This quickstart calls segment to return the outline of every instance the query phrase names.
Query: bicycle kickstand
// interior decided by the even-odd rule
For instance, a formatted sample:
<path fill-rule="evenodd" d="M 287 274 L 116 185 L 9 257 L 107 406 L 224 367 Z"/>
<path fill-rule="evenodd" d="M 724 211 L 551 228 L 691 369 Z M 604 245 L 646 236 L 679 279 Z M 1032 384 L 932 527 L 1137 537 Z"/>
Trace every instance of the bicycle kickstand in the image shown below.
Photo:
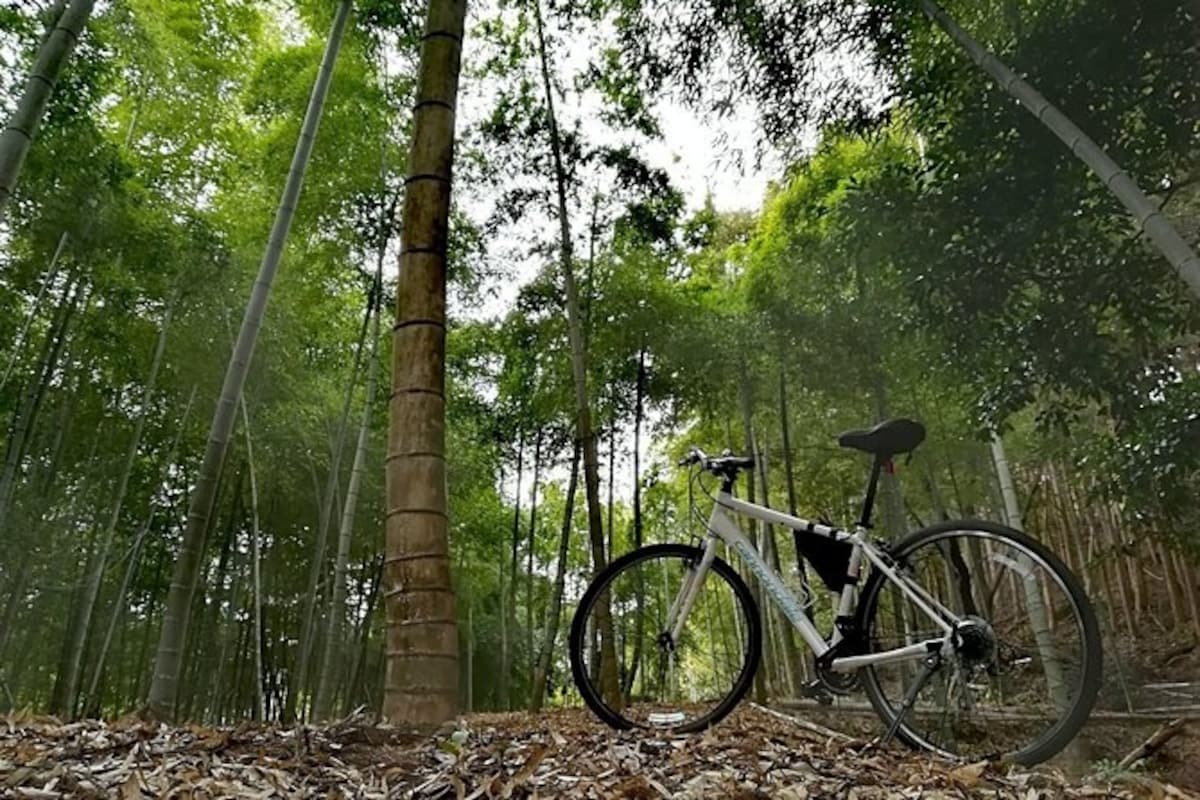
<path fill-rule="evenodd" d="M 889 743 L 894 737 L 907 714 L 911 709 L 924 685 L 935 671 L 941 666 L 942 658 L 940 652 L 933 652 L 922 660 L 922 666 L 914 682 L 905 696 L 904 703 L 881 740 L 883 744 Z"/>

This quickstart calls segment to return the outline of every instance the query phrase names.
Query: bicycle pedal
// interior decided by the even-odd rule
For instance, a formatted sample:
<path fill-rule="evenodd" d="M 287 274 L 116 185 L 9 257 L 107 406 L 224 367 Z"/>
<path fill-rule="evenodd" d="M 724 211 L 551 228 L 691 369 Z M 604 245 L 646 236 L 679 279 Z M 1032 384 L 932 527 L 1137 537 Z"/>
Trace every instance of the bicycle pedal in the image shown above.
<path fill-rule="evenodd" d="M 816 700 L 820 705 L 832 705 L 834 700 L 832 693 L 819 681 L 812 681 L 801 686 L 799 694 L 803 697 Z"/>

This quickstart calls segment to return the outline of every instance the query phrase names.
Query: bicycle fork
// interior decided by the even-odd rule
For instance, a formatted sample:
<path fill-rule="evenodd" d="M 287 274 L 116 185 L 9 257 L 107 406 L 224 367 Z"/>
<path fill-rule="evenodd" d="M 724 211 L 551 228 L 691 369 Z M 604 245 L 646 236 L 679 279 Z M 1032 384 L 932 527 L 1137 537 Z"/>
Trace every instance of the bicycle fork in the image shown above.
<path fill-rule="evenodd" d="M 705 577 L 715 559 L 718 537 L 710 532 L 707 538 L 705 547 L 700 562 L 690 567 L 668 613 L 664 632 L 669 635 L 669 641 L 664 643 L 673 650 L 682 633 L 683 627 L 697 599 Z"/>

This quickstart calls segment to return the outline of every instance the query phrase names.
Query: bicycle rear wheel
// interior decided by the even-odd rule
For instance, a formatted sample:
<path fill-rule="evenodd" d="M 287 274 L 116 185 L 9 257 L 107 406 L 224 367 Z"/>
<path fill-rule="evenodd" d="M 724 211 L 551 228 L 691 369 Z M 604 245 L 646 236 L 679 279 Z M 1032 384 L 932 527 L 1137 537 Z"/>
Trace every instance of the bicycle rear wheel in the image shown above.
<path fill-rule="evenodd" d="M 666 630 L 668 615 L 686 581 L 702 560 L 703 550 L 685 545 L 666 544 L 644 547 L 619 558 L 597 576 L 580 601 L 572 623 L 569 646 L 574 680 L 588 706 L 606 723 L 618 729 L 640 727 L 681 732 L 703 730 L 732 711 L 751 684 L 760 659 L 761 631 L 757 610 L 750 591 L 730 565 L 718 559 L 713 562 L 677 640 Z"/>
<path fill-rule="evenodd" d="M 954 521 L 926 528 L 901 541 L 890 551 L 896 567 L 941 606 L 973 624 L 962 631 L 954 654 L 936 668 L 897 728 L 897 735 L 909 745 L 971 760 L 1002 756 L 1026 765 L 1040 763 L 1062 750 L 1082 728 L 1094 704 L 1101 680 L 1101 641 L 1095 614 L 1076 577 L 1052 552 L 1022 532 L 988 521 Z M 858 619 L 868 652 L 877 652 L 944 635 L 896 584 L 876 570 L 864 587 Z M 862 678 L 869 700 L 887 725 L 894 723 L 919 672 L 913 661 L 864 668 Z"/>

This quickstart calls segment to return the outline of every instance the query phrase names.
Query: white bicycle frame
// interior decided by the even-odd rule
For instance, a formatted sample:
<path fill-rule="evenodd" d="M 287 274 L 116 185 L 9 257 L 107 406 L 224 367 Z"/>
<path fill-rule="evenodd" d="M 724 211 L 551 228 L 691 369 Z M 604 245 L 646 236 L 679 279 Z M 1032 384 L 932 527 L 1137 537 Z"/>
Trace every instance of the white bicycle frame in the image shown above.
<path fill-rule="evenodd" d="M 821 536 L 836 542 L 850 543 L 852 547 L 846 581 L 839 598 L 838 617 L 846 618 L 855 611 L 857 583 L 865 558 L 893 583 L 944 632 L 944 636 L 877 653 L 837 657 L 828 662 L 831 670 L 838 672 L 852 672 L 866 666 L 922 659 L 935 651 L 948 656 L 952 650 L 953 631 L 961 619 L 917 585 L 891 567 L 881 550 L 869 540 L 866 529 L 860 525 L 852 532 L 807 520 L 735 498 L 724 488 L 717 495 L 707 528 L 708 532 L 702 558 L 698 566 L 689 572 L 668 613 L 666 627 L 673 641 L 679 641 L 687 618 L 702 588 L 706 575 L 717 555 L 718 544 L 722 542 L 738 554 L 772 600 L 819 658 L 827 654 L 842 637 L 836 628 L 831 640 L 826 643 L 809 618 L 801 602 L 763 558 L 730 516 L 730 512 L 764 522 L 793 529 L 804 535 Z"/>

